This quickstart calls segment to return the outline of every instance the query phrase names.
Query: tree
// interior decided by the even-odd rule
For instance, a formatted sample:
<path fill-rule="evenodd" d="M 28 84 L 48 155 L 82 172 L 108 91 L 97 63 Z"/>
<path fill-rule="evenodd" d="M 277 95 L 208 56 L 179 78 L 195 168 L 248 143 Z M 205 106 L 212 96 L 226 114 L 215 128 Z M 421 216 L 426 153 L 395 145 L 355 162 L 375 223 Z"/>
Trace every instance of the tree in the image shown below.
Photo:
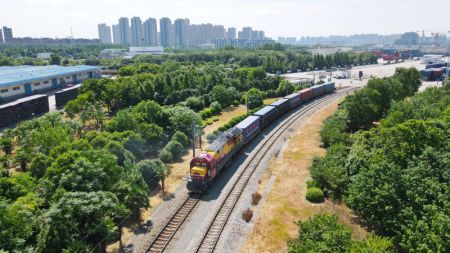
<path fill-rule="evenodd" d="M 393 78 L 397 79 L 402 83 L 403 87 L 403 94 L 402 92 L 403 97 L 411 96 L 415 94 L 418 90 L 421 84 L 420 78 L 420 74 L 418 70 L 414 68 L 397 68 L 393 77 Z"/>
<path fill-rule="evenodd" d="M 259 90 L 260 89 L 255 88 L 251 88 L 247 93 L 246 96 L 248 109 L 251 110 L 259 107 L 263 105 L 263 103 L 264 93 Z"/>
<path fill-rule="evenodd" d="M 326 196 L 330 196 L 336 199 L 340 199 L 345 192 L 346 192 L 347 186 L 350 182 L 350 176 L 347 171 L 345 167 L 348 153 L 348 149 L 345 145 L 341 144 L 335 144 L 329 148 L 325 157 L 321 158 L 315 158 L 312 165 L 311 170 L 311 174 L 313 178 L 324 192 Z"/>
<path fill-rule="evenodd" d="M 3 151 L 6 155 L 11 155 L 12 149 L 12 139 L 8 137 L 0 137 L 0 145 Z"/>
<path fill-rule="evenodd" d="M 113 241 L 118 232 L 115 224 L 119 219 L 124 217 L 125 211 L 124 207 L 112 193 L 99 191 L 101 192 L 69 192 L 63 195 L 61 199 L 47 211 L 44 215 L 45 222 L 39 234 L 36 252 L 60 252 L 68 248 L 72 247 L 75 242 L 84 240 L 89 244 L 94 247 L 100 244 L 100 249 L 104 250 L 105 245 Z"/>
<path fill-rule="evenodd" d="M 236 92 L 236 90 L 231 87 L 228 88 L 222 85 L 218 85 L 214 86 L 211 92 L 211 95 L 212 101 L 216 101 L 219 102 L 222 108 L 225 108 L 232 104 L 234 100 Z"/>
<path fill-rule="evenodd" d="M 57 54 L 51 54 L 50 57 L 49 64 L 52 65 L 60 65 L 61 61 L 61 57 Z"/>
<path fill-rule="evenodd" d="M 347 118 L 348 118 L 346 110 L 341 109 L 336 111 L 333 115 L 329 117 L 324 121 L 322 126 L 320 132 L 321 139 L 325 147 L 329 147 L 335 144 L 339 144 L 340 143 L 344 144 L 348 143 L 348 134 L 346 133 L 347 129 Z"/>
<path fill-rule="evenodd" d="M 204 102 L 198 97 L 190 97 L 186 99 L 186 103 L 185 105 L 191 109 L 197 112 L 204 108 Z"/>
<path fill-rule="evenodd" d="M 161 182 L 161 187 L 163 194 L 165 190 L 165 181 L 166 177 L 168 177 L 172 172 L 171 167 L 167 165 L 163 165 L 165 166 L 157 166 L 153 168 L 155 168 L 155 172 L 159 181 Z"/>
<path fill-rule="evenodd" d="M 155 159 L 151 160 L 144 160 L 140 161 L 137 165 L 138 168 L 142 174 L 142 176 L 147 184 L 149 189 L 151 190 L 155 188 L 160 180 L 160 176 L 157 173 L 164 170 L 166 165 L 160 160 L 158 159 Z"/>
<path fill-rule="evenodd" d="M 302 222 L 298 222 L 299 230 L 299 235 L 296 239 L 288 241 L 288 253 L 315 252 L 346 252 L 351 244 L 351 230 L 343 225 L 339 224 L 336 216 L 326 215 L 319 215 Z"/>
<path fill-rule="evenodd" d="M 36 228 L 35 226 L 36 218 L 33 212 L 35 207 L 31 201 L 27 203 L 21 203 L 24 201 L 17 201 L 12 204 L 10 204 L 5 201 L 0 199 L 0 243 L 2 250 L 7 250 L 8 252 L 19 251 L 27 251 L 27 242 L 33 234 Z"/>
<path fill-rule="evenodd" d="M 172 140 L 180 143 L 184 147 L 185 147 L 189 144 L 189 140 L 187 135 L 182 132 L 178 131 L 176 132 L 175 132 L 171 139 Z"/>
<path fill-rule="evenodd" d="M 201 122 L 201 119 L 199 115 L 190 109 L 185 107 L 176 106 L 174 107 L 168 108 L 167 111 L 170 116 L 169 115 L 169 120 L 171 129 L 173 132 L 180 131 L 186 134 L 191 134 L 193 125 L 199 126 Z"/>
<path fill-rule="evenodd" d="M 381 96 L 379 92 L 375 90 L 368 88 L 363 88 L 362 90 L 358 91 L 353 94 L 348 96 L 345 101 L 345 107 L 348 113 L 349 126 L 353 128 L 357 129 L 361 127 L 365 128 L 370 126 L 372 122 L 380 118 L 381 114 L 379 103 Z"/>

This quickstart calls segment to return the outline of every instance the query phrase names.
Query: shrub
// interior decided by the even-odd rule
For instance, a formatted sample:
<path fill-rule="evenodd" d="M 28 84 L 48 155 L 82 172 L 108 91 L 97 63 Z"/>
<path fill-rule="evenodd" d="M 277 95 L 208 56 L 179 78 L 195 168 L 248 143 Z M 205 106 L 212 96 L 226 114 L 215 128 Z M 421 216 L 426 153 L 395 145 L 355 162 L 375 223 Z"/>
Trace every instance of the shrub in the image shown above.
<path fill-rule="evenodd" d="M 211 111 L 213 114 L 217 114 L 221 112 L 222 108 L 219 102 L 215 101 L 211 103 L 210 107 Z"/>
<path fill-rule="evenodd" d="M 313 180 L 315 179 L 311 179 L 306 182 L 307 184 L 307 189 L 314 188 L 318 188 L 319 186 L 317 182 L 318 181 Z"/>
<path fill-rule="evenodd" d="M 318 188 L 313 187 L 308 189 L 306 195 L 306 199 L 311 202 L 315 203 L 319 203 L 324 201 L 324 194 L 322 190 Z"/>
<path fill-rule="evenodd" d="M 206 138 L 207 138 L 208 142 L 211 143 L 216 139 L 217 139 L 217 135 L 213 133 L 209 134 L 208 134 Z"/>
<path fill-rule="evenodd" d="M 275 90 L 268 90 L 266 91 L 266 95 L 268 98 L 272 98 L 277 97 L 277 91 Z"/>
<path fill-rule="evenodd" d="M 252 205 L 256 206 L 258 204 L 262 197 L 260 193 L 256 192 L 252 194 Z"/>
<path fill-rule="evenodd" d="M 173 140 L 171 140 L 166 146 L 164 149 L 168 151 L 172 154 L 175 159 L 179 157 L 181 154 L 184 148 L 182 144 L 180 142 Z"/>
<path fill-rule="evenodd" d="M 242 217 L 246 222 L 249 222 L 251 219 L 253 215 L 253 211 L 249 208 L 247 209 L 243 212 Z"/>
<path fill-rule="evenodd" d="M 163 149 L 159 155 L 160 160 L 164 162 L 165 163 L 169 163 L 173 162 L 174 158 L 173 154 L 169 151 L 165 149 Z"/>
<path fill-rule="evenodd" d="M 238 100 L 234 100 L 233 102 L 233 106 L 237 107 L 238 106 L 240 105 L 240 101 Z"/>
<path fill-rule="evenodd" d="M 189 144 L 188 136 L 182 132 L 178 131 L 172 136 L 171 140 L 174 141 L 176 141 L 180 143 L 185 147 Z"/>

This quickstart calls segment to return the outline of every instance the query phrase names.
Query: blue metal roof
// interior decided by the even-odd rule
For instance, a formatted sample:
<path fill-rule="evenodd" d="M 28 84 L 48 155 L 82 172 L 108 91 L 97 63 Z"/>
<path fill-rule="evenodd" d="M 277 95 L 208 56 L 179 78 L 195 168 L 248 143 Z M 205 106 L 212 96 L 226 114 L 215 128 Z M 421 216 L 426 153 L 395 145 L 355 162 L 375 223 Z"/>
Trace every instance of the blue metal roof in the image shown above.
<path fill-rule="evenodd" d="M 44 66 L 35 66 L 23 65 L 21 66 L 4 66 L 0 67 L 0 87 L 8 86 L 18 84 L 30 83 L 36 81 L 42 80 L 49 79 L 61 76 L 75 74 L 79 72 L 96 71 L 101 69 L 95 66 L 82 65 L 74 66 L 69 66 L 67 67 L 54 65 Z"/>
<path fill-rule="evenodd" d="M 275 107 L 268 105 L 254 113 L 254 115 L 258 116 L 262 116 L 269 112 L 276 109 L 275 108 Z"/>

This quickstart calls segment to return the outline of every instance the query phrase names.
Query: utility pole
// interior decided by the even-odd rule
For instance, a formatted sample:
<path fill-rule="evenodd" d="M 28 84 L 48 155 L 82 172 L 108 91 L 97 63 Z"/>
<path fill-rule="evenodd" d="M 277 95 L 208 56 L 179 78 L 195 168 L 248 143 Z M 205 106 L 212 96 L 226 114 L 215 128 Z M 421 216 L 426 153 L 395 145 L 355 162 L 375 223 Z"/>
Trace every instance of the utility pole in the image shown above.
<path fill-rule="evenodd" d="M 192 143 L 193 157 L 195 157 L 195 137 L 196 139 L 195 134 L 195 122 L 193 122 L 192 125 Z"/>

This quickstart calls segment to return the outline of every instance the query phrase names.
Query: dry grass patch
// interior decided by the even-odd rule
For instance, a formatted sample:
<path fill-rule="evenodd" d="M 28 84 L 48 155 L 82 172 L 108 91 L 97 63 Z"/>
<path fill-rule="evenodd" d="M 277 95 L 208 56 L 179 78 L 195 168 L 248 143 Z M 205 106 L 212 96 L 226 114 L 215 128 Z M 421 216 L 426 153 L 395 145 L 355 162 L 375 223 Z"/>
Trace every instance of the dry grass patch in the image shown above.
<path fill-rule="evenodd" d="M 365 231 L 355 223 L 349 209 L 344 206 L 336 204 L 330 201 L 319 204 L 311 203 L 305 199 L 306 191 L 306 183 L 310 176 L 309 168 L 314 156 L 324 155 L 325 150 L 320 147 L 321 143 L 319 133 L 320 128 L 324 119 L 332 114 L 337 108 L 337 102 L 326 107 L 303 122 L 294 135 L 284 147 L 278 158 L 273 158 L 265 174 L 269 172 L 277 176 L 269 193 L 266 201 L 259 212 L 258 217 L 248 239 L 246 244 L 241 248 L 241 252 L 285 252 L 287 249 L 287 240 L 295 236 L 298 232 L 298 227 L 294 222 L 298 220 L 303 220 L 316 214 L 325 213 L 333 213 L 338 215 L 344 223 L 349 224 L 353 229 L 354 237 L 364 237 Z"/>

